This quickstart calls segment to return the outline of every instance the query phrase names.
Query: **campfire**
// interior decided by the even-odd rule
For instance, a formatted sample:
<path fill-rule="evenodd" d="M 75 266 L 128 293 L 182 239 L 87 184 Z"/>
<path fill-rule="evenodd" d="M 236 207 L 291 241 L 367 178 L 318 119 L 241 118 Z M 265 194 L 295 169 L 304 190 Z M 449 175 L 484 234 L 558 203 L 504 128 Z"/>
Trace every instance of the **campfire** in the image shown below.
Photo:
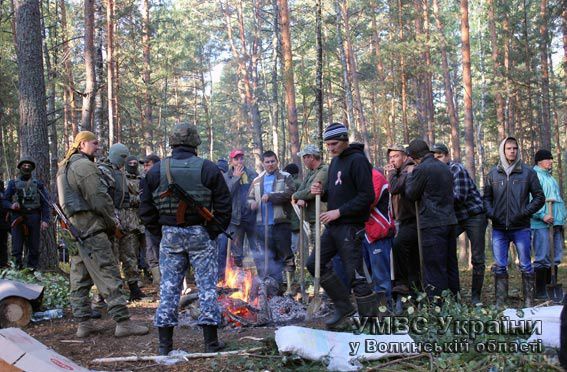
<path fill-rule="evenodd" d="M 227 265 L 225 273 L 225 279 L 219 282 L 217 287 L 218 299 L 225 325 L 233 328 L 265 325 L 270 324 L 287 324 L 294 323 L 304 320 L 306 315 L 306 305 L 299 301 L 299 295 L 294 298 L 290 296 L 278 296 L 279 284 L 270 277 L 264 279 L 259 277 L 254 268 L 241 268 L 234 265 Z M 198 317 L 199 313 L 198 298 L 197 293 L 192 293 L 181 300 L 180 306 L 184 309 L 180 315 L 180 322 L 189 325 L 193 325 Z M 322 307 L 317 316 L 323 315 L 327 309 Z"/>

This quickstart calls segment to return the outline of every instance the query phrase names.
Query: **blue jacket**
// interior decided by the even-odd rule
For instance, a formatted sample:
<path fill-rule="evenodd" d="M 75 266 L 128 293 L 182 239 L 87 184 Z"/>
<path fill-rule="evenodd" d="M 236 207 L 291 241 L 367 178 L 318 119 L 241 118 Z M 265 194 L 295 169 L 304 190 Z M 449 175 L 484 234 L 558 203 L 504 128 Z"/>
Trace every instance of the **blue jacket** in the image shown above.
<path fill-rule="evenodd" d="M 535 170 L 541 185 L 542 186 L 546 201 L 550 199 L 556 200 L 554 201 L 553 206 L 554 226 L 560 226 L 564 225 L 567 214 L 564 202 L 561 197 L 560 189 L 558 184 L 551 174 L 551 172 L 536 165 L 533 169 Z M 532 215 L 530 222 L 532 229 L 548 228 L 550 226 L 544 222 L 543 218 L 549 213 L 547 201 L 542 208 Z"/>

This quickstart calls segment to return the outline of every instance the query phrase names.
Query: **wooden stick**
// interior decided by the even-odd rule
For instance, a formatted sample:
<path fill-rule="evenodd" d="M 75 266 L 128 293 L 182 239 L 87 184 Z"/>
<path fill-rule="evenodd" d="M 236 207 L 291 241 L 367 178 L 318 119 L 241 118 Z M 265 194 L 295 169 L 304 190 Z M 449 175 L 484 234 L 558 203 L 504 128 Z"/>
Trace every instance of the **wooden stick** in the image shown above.
<path fill-rule="evenodd" d="M 384 367 L 396 364 L 402 362 L 406 362 L 410 360 L 419 358 L 424 357 L 428 357 L 428 354 L 426 354 L 422 353 L 422 354 L 413 355 L 397 359 L 381 364 L 380 364 L 375 367 L 369 369 L 366 371 L 375 371 L 382 370 Z"/>
<path fill-rule="evenodd" d="M 222 356 L 236 355 L 240 355 L 247 354 L 253 352 L 262 350 L 265 347 L 258 347 L 242 350 L 238 350 L 214 353 L 193 353 L 184 355 L 174 356 L 160 356 L 156 355 L 146 356 L 135 356 L 121 357 L 99 358 L 92 360 L 92 363 L 107 363 L 128 362 L 151 361 L 160 362 L 168 359 L 191 360 L 189 359 L 208 358 Z"/>

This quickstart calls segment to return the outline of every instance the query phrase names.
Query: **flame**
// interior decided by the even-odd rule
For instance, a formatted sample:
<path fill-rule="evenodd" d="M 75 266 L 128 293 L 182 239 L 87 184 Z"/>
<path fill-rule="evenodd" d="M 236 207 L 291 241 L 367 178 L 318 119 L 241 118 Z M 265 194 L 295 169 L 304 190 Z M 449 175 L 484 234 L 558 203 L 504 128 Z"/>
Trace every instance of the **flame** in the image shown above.
<path fill-rule="evenodd" d="M 252 274 L 249 270 L 245 270 L 238 268 L 233 268 L 232 265 L 227 265 L 225 272 L 225 279 L 221 283 L 222 287 L 234 288 L 240 290 L 229 295 L 230 298 L 241 300 L 245 302 L 248 302 L 253 281 Z"/>

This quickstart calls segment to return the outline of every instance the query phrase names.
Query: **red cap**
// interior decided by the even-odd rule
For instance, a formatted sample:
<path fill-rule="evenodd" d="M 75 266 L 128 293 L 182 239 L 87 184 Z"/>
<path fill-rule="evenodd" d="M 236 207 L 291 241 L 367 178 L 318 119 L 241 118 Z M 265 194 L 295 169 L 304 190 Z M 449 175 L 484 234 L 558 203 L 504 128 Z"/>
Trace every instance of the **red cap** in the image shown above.
<path fill-rule="evenodd" d="M 235 149 L 230 152 L 229 157 L 231 159 L 235 158 L 235 157 L 240 155 L 244 156 L 244 152 L 243 151 L 238 149 Z"/>

